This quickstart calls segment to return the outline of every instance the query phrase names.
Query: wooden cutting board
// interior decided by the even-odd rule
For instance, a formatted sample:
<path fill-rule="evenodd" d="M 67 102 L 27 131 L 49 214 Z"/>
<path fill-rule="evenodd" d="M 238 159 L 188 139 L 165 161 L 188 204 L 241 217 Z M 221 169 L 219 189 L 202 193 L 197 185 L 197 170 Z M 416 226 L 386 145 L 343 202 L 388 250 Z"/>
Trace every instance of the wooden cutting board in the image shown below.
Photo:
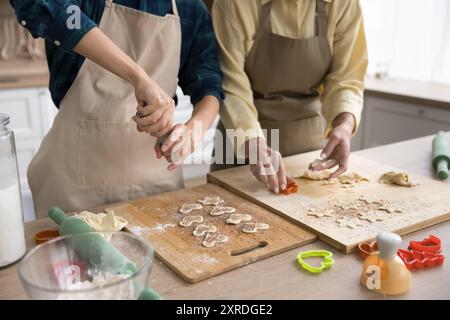
<path fill-rule="evenodd" d="M 418 187 L 411 188 L 382 184 L 377 181 L 383 173 L 390 171 L 401 171 L 400 169 L 387 166 L 356 155 L 350 155 L 350 171 L 354 171 L 370 179 L 369 183 L 362 183 L 352 188 L 343 188 L 338 185 L 325 185 L 320 181 L 310 181 L 302 179 L 295 179 L 299 185 L 298 193 L 287 196 L 277 195 L 263 188 L 251 175 L 248 167 L 238 167 L 209 174 L 208 181 L 222 186 L 234 192 L 275 213 L 288 218 L 318 235 L 319 239 L 326 242 L 345 253 L 351 253 L 360 242 L 373 240 L 378 233 L 385 231 L 395 232 L 401 235 L 409 233 L 429 226 L 450 219 L 450 184 L 424 177 L 414 176 L 421 183 Z M 362 195 L 377 199 L 382 199 L 391 203 L 393 207 L 400 207 L 403 212 L 390 214 L 381 212 L 376 213 L 383 221 L 370 222 L 358 219 L 358 210 L 348 210 L 344 212 L 334 212 L 331 217 L 318 218 L 307 214 L 309 209 L 319 206 L 331 206 L 339 202 L 353 202 Z M 318 157 L 317 151 L 305 154 L 293 156 L 285 159 L 285 165 L 290 176 L 297 177 L 302 175 L 307 168 L 309 163 Z M 341 217 L 348 219 L 356 219 L 362 226 L 351 229 L 344 225 L 339 226 L 336 220 Z"/>
<path fill-rule="evenodd" d="M 245 265 L 314 241 L 317 237 L 312 233 L 216 185 L 209 184 L 135 200 L 108 208 L 114 210 L 115 214 L 126 218 L 129 222 L 127 230 L 148 241 L 154 248 L 158 257 L 185 280 L 192 283 L 200 281 Z M 246 234 L 241 231 L 242 226 L 229 225 L 224 223 L 229 214 L 217 217 L 210 216 L 209 212 L 212 206 L 205 206 L 201 211 L 194 211 L 186 215 L 196 215 L 201 214 L 204 218 L 204 223 L 216 225 L 219 233 L 227 235 L 230 239 L 227 243 L 211 248 L 204 248 L 201 243 L 203 238 L 192 236 L 194 226 L 185 228 L 178 225 L 179 221 L 184 215 L 177 212 L 181 205 L 185 203 L 194 203 L 206 196 L 219 196 L 226 201 L 221 205 L 236 207 L 236 213 L 245 213 L 250 214 L 255 222 L 263 222 L 269 224 L 269 230 L 252 234 Z"/>

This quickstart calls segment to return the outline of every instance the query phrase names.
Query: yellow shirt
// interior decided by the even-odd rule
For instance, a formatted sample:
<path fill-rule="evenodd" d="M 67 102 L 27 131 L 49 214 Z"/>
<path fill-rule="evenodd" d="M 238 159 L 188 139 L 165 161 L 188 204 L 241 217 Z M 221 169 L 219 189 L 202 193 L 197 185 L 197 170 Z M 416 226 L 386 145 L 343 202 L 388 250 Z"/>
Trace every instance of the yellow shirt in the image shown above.
<path fill-rule="evenodd" d="M 223 89 L 226 96 L 220 111 L 225 128 L 230 129 L 240 128 L 246 131 L 252 128 L 256 136 L 263 137 L 256 109 L 254 105 L 252 87 L 244 70 L 245 58 L 251 49 L 254 35 L 259 26 L 261 10 L 261 6 L 271 0 L 215 0 L 212 10 L 213 23 L 220 50 L 221 67 L 224 74 Z M 332 65 L 319 91 L 321 100 L 323 104 L 322 112 L 327 122 L 326 137 L 332 128 L 332 123 L 336 116 L 343 112 L 348 112 L 354 115 L 356 122 L 354 132 L 356 132 L 360 121 L 363 103 L 363 95 L 364 81 L 368 63 L 367 48 L 360 5 L 358 0 L 322 0 L 329 3 L 327 36 L 332 52 Z M 273 33 L 296 39 L 303 39 L 315 36 L 315 18 L 316 0 L 272 0 L 271 23 Z M 246 134 L 245 139 L 253 138 L 252 134 Z"/>

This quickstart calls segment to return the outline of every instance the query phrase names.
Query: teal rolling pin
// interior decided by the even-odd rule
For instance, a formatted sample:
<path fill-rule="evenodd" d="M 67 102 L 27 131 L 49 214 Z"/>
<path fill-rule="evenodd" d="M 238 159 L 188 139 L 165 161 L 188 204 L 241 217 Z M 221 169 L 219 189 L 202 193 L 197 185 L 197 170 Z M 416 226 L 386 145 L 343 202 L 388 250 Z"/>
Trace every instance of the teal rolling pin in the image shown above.
<path fill-rule="evenodd" d="M 448 174 L 450 166 L 450 147 L 448 139 L 446 133 L 442 131 L 440 131 L 433 140 L 432 160 L 433 166 L 439 178 L 443 180 L 448 178 Z"/>
<path fill-rule="evenodd" d="M 71 244 L 79 256 L 84 260 L 90 264 L 98 266 L 100 269 L 109 271 L 116 274 L 124 274 L 131 275 L 135 273 L 135 264 L 125 256 L 99 234 L 91 233 L 83 236 L 72 239 Z M 75 216 L 67 216 L 60 208 L 52 207 L 48 213 L 49 217 L 59 225 L 59 233 L 64 236 L 95 231 L 89 225 L 80 218 Z M 155 300 L 162 298 L 153 290 L 149 288 L 143 291 L 139 299 L 148 300 L 148 299 Z"/>

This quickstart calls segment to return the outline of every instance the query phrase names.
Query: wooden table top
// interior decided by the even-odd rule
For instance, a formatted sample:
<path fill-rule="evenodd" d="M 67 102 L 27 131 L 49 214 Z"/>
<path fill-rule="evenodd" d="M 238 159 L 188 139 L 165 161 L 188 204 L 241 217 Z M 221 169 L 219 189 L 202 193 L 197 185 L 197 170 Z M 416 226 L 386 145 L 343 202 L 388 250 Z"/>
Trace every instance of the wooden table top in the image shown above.
<path fill-rule="evenodd" d="M 345 255 L 319 241 L 307 245 L 249 265 L 196 284 L 189 284 L 185 282 L 159 260 L 155 260 L 151 274 L 150 284 L 167 299 L 383 299 L 382 295 L 369 291 L 359 283 L 362 262 L 357 254 Z M 431 165 L 431 136 L 357 152 L 358 154 L 387 164 L 394 165 L 412 173 L 424 176 L 435 177 Z M 385 299 L 450 299 L 450 267 L 447 260 L 443 266 L 430 269 L 412 272 L 412 288 L 407 294 L 397 297 L 386 297 Z M 295 257 L 298 252 L 312 249 L 325 249 L 333 252 L 336 262 L 332 268 L 319 275 L 310 274 L 297 266 Z M 17 264 L 0 270 L 0 299 L 24 299 L 26 295 L 19 282 Z M 412 240 L 420 240 L 433 233 L 442 239 L 443 254 L 448 256 L 450 251 L 450 220 L 440 224 L 415 232 L 404 237 L 404 244 Z M 32 235 L 40 230 L 56 227 L 48 218 L 26 223 L 27 247 L 33 248 Z"/>

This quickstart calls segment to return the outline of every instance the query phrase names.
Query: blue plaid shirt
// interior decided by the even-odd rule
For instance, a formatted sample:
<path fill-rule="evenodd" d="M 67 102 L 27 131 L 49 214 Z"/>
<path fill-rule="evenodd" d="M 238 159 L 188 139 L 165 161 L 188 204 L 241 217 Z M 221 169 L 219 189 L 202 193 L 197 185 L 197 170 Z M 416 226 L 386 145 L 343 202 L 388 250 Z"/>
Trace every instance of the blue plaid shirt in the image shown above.
<path fill-rule="evenodd" d="M 48 64 L 50 72 L 50 82 L 49 86 L 54 103 L 58 108 L 61 101 L 72 84 L 85 58 L 72 51 L 73 48 L 86 33 L 99 24 L 103 13 L 105 4 L 105 0 L 9 0 L 14 8 L 18 19 L 31 33 L 35 37 L 42 37 L 46 39 L 46 51 Z M 207 95 L 215 96 L 220 100 L 224 97 L 221 88 L 222 75 L 218 59 L 216 42 L 208 10 L 201 0 L 176 0 L 181 22 L 182 37 L 181 62 L 179 73 L 179 84 L 185 94 L 191 96 L 191 101 L 194 105 Z M 156 15 L 162 16 L 173 13 L 171 0 L 114 0 L 115 3 Z M 81 28 L 71 30 L 65 26 L 68 18 L 67 9 L 70 5 L 78 5 L 81 10 Z M 54 44 L 58 42 L 59 46 Z"/>

